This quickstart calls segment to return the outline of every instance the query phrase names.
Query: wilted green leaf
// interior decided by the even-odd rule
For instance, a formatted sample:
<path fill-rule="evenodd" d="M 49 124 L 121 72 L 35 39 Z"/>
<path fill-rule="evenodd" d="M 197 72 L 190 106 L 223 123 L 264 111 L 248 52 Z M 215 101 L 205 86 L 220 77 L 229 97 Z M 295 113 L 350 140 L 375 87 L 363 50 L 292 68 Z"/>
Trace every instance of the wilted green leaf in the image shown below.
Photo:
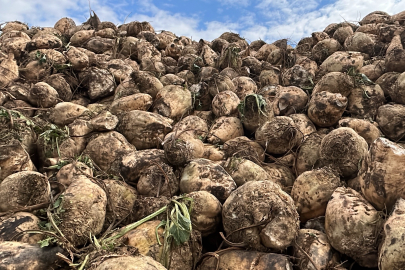
<path fill-rule="evenodd" d="M 170 227 L 169 231 L 171 235 L 172 235 L 176 245 L 180 245 L 188 241 L 190 237 L 191 233 L 190 227 L 191 223 L 190 219 L 185 218 L 181 213 L 180 214 L 179 212 L 177 221 L 174 225 Z"/>
<path fill-rule="evenodd" d="M 167 222 L 168 221 L 162 220 L 164 221 L 161 221 L 157 227 L 155 229 L 155 234 L 157 238 L 157 240 L 160 246 L 161 245 L 163 244 L 161 243 L 160 240 L 158 233 L 158 229 L 161 227 L 166 226 Z"/>
<path fill-rule="evenodd" d="M 55 209 L 59 207 L 63 199 L 63 195 L 60 195 L 62 196 L 58 196 L 60 197 L 55 201 L 53 206 Z"/>
<path fill-rule="evenodd" d="M 46 247 L 54 243 L 56 243 L 56 239 L 52 237 L 47 237 L 46 239 L 38 241 L 38 245 L 39 244 L 41 248 Z"/>
<path fill-rule="evenodd" d="M 43 239 L 45 240 L 41 240 L 37 243 L 41 245 L 40 246 L 41 248 L 49 246 L 50 242 L 49 243 L 49 239 Z"/>

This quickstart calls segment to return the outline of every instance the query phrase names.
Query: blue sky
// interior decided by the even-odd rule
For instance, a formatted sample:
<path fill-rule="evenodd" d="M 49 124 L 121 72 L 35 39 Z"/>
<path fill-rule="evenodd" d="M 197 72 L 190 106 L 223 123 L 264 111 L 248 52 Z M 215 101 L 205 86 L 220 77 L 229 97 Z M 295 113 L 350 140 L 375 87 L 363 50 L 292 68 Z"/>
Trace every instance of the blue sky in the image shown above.
<path fill-rule="evenodd" d="M 91 7 L 98 15 L 102 21 L 111 21 L 118 25 L 135 20 L 140 21 L 149 21 L 156 30 L 166 30 L 174 32 L 178 36 L 184 35 L 197 40 L 201 38 L 208 40 L 213 40 L 225 31 L 237 32 L 249 41 L 261 39 L 267 42 L 272 42 L 278 39 L 288 38 L 290 43 L 294 43 L 316 31 L 321 31 L 329 24 L 334 22 L 338 23 L 344 21 L 356 22 L 369 13 L 378 10 L 387 12 L 392 15 L 405 10 L 405 1 L 395 0 L 309 0 L 305 1 L 297 0 L 195 0 L 169 0 L 165 1 L 157 0 L 91 0 Z M 89 17 L 89 5 L 87 0 L 0 0 L 0 23 L 15 20 L 19 20 L 27 23 L 31 26 L 53 26 L 57 20 L 63 17 L 72 17 L 79 25 Z"/>

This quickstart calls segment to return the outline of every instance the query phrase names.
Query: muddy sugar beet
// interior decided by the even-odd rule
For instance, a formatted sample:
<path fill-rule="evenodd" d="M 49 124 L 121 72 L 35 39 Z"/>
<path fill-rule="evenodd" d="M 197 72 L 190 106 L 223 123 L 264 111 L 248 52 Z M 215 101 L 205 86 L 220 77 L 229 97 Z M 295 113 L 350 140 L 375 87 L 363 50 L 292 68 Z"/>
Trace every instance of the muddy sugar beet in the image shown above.
<path fill-rule="evenodd" d="M 6 265 L 6 269 L 68 269 L 71 263 L 79 269 L 169 269 L 174 270 L 315 269 L 405 269 L 403 221 L 405 138 L 405 52 L 403 39 L 405 12 L 394 14 L 376 11 L 366 15 L 358 23 L 334 22 L 301 39 L 294 48 L 284 39 L 273 41 L 248 41 L 236 33 L 226 32 L 212 40 L 195 40 L 166 30 L 156 31 L 152 23 L 135 21 L 117 26 L 111 22 L 102 20 L 93 12 L 89 20 L 78 26 L 71 18 L 62 18 L 52 27 L 31 27 L 15 20 L 1 25 L 0 52 L 0 265 Z"/>

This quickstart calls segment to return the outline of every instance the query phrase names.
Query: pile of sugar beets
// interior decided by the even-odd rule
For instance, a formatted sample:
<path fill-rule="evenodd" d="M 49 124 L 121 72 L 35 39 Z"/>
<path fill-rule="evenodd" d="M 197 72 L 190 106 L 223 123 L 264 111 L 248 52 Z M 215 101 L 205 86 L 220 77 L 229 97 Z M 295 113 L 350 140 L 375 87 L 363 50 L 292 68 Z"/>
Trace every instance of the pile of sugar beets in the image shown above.
<path fill-rule="evenodd" d="M 71 18 L 62 18 L 52 27 L 31 27 L 16 21 L 1 25 L 0 45 L 0 269 L 139 269 L 201 270 L 330 269 L 405 269 L 405 199 L 405 123 L 405 11 L 392 16 L 377 10 L 367 15 L 357 24 L 346 22 L 329 24 L 323 31 L 304 38 L 293 48 L 283 39 L 270 44 L 260 40 L 248 42 L 237 34 L 227 32 L 212 41 L 197 41 L 165 31 L 156 32 L 150 23 L 133 21 L 119 26 L 100 20 L 93 11 L 87 22 L 77 26 Z"/>

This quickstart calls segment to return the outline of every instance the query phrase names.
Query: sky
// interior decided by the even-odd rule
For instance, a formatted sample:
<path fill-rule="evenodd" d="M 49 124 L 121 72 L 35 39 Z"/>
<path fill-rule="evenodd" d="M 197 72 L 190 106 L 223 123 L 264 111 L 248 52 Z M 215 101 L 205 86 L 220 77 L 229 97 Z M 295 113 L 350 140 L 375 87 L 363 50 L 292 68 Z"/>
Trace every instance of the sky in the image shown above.
<path fill-rule="evenodd" d="M 405 0 L 271 0 L 142 0 L 90 0 L 91 9 L 95 11 L 101 21 L 109 21 L 118 25 L 132 21 L 149 21 L 156 31 L 165 30 L 173 32 L 178 36 L 186 36 L 196 40 L 203 39 L 211 41 L 227 31 L 238 33 L 249 42 L 260 39 L 270 43 L 280 39 L 287 38 L 292 45 L 297 43 L 301 38 L 310 36 L 312 32 L 322 31 L 328 24 L 346 21 L 356 23 L 372 11 L 384 11 L 392 15 L 405 10 Z M 87 20 L 89 16 L 89 0 L 0 0 L 0 23 L 17 20 L 24 22 L 31 26 L 52 27 L 60 18 L 70 17 L 79 25 Z"/>

